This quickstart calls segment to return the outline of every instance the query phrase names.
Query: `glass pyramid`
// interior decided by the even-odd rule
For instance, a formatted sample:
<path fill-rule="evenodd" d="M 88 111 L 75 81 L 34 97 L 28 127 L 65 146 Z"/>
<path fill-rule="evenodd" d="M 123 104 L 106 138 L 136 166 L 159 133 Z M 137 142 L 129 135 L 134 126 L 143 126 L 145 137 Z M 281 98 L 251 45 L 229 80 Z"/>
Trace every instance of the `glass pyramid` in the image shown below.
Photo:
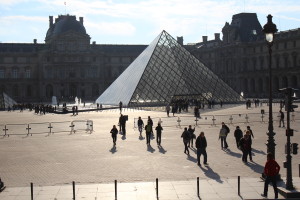
<path fill-rule="evenodd" d="M 4 110 L 8 108 L 9 106 L 11 107 L 15 104 L 17 103 L 5 93 L 4 92 L 0 92 L 0 110 Z"/>
<path fill-rule="evenodd" d="M 142 106 L 157 106 L 169 104 L 174 99 L 178 98 L 185 99 L 196 99 L 205 102 L 211 101 L 229 103 L 239 102 L 244 99 L 223 81 L 181 45 L 170 35 L 166 31 L 162 31 L 155 39 L 134 61 L 104 92 L 96 101 L 96 103 L 112 105 L 118 105 L 120 101 L 129 107 Z"/>

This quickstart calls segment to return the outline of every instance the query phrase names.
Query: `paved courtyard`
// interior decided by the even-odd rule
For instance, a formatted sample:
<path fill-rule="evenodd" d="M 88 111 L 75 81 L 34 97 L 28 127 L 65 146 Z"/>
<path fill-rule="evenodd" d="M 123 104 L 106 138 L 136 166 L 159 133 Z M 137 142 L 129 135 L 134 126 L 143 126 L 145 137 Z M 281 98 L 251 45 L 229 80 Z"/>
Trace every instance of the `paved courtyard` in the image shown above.
<path fill-rule="evenodd" d="M 126 139 L 118 134 L 117 147 L 113 148 L 110 130 L 113 124 L 117 125 L 119 114 L 119 110 L 110 110 L 99 112 L 83 112 L 76 116 L 69 114 L 55 114 L 37 115 L 30 111 L 0 112 L 0 125 L 11 124 L 19 124 L 47 122 L 46 126 L 51 122 L 64 122 L 68 125 L 71 120 L 93 120 L 93 133 L 91 134 L 81 131 L 71 134 L 67 132 L 55 132 L 50 135 L 44 131 L 40 134 L 26 135 L 26 129 L 19 135 L 12 135 L 0 138 L 0 176 L 7 186 L 11 188 L 17 188 L 28 187 L 32 181 L 35 186 L 47 187 L 68 184 L 74 181 L 78 184 L 112 184 L 116 179 L 120 183 L 154 182 L 157 177 L 161 182 L 184 181 L 191 181 L 199 177 L 201 181 L 212 181 L 221 185 L 229 180 L 236 180 L 238 176 L 249 179 L 253 178 L 258 179 L 263 170 L 266 161 L 267 123 L 267 114 L 263 123 L 260 115 L 261 108 L 268 112 L 268 106 L 246 109 L 243 104 L 238 106 L 226 106 L 221 109 L 206 110 L 202 111 L 202 118 L 197 122 L 196 131 L 197 136 L 203 130 L 207 138 L 208 146 L 207 151 L 209 165 L 198 167 L 196 163 L 196 156 L 194 147 L 190 149 L 190 157 L 183 153 L 184 149 L 181 136 L 185 125 L 195 123 L 192 113 L 183 113 L 167 118 L 165 112 L 125 109 L 122 113 L 129 116 Z M 147 116 L 152 116 L 156 125 L 160 117 L 163 126 L 162 143 L 161 149 L 156 145 L 155 138 L 151 141 L 151 146 L 146 146 L 145 133 L 140 139 L 138 130 L 134 128 L 134 119 L 140 116 L 146 121 Z M 254 132 L 253 147 L 253 161 L 245 165 L 241 160 L 241 151 L 237 149 L 233 135 L 236 125 L 240 126 L 244 131 L 249 124 Z M 284 147 L 286 142 L 285 129 L 278 127 L 277 117 L 278 105 L 274 105 L 274 122 L 276 150 L 276 159 L 281 167 L 281 176 L 286 177 L 286 170 L 282 164 L 285 159 Z M 221 150 L 220 142 L 218 136 L 221 121 L 226 121 L 231 130 L 228 138 L 229 150 Z M 295 121 L 291 123 L 291 128 L 295 129 L 292 142 L 300 143 L 299 127 L 299 113 L 295 112 Z M 300 160 L 298 155 L 293 155 L 293 176 L 298 178 Z M 246 113 L 249 119 L 244 118 L 239 124 L 237 115 L 244 117 Z M 178 127 L 177 118 L 180 117 L 182 126 Z M 216 125 L 212 125 L 211 116 L 214 116 Z M 231 125 L 229 118 L 234 115 Z M 270 194 L 274 190 L 270 187 Z"/>

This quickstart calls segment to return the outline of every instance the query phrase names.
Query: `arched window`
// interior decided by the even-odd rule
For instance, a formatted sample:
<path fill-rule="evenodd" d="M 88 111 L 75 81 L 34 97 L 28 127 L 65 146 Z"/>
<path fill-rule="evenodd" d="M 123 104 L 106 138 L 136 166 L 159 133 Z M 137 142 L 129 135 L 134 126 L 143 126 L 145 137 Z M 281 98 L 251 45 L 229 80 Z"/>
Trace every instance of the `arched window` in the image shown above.
<path fill-rule="evenodd" d="M 258 91 L 259 92 L 261 92 L 259 93 L 263 92 L 263 80 L 260 78 L 259 77 L 258 84 L 258 89 L 257 87 Z"/>
<path fill-rule="evenodd" d="M 288 81 L 287 77 L 283 76 L 285 77 L 282 77 L 282 87 L 284 88 L 288 87 Z"/>
<path fill-rule="evenodd" d="M 273 91 L 278 91 L 279 89 L 279 81 L 278 77 L 274 77 L 273 82 Z"/>
<path fill-rule="evenodd" d="M 14 85 L 13 88 L 13 89 L 12 93 L 14 97 L 18 97 L 19 95 L 19 89 L 18 85 Z"/>
<path fill-rule="evenodd" d="M 69 87 L 69 96 L 74 97 L 78 96 L 77 95 L 77 86 L 74 84 L 70 84 Z"/>
<path fill-rule="evenodd" d="M 298 83 L 297 78 L 296 76 L 292 76 L 291 79 L 291 87 L 296 88 L 298 87 Z"/>
<path fill-rule="evenodd" d="M 53 95 L 53 86 L 49 84 L 46 86 L 46 96 L 47 98 L 51 98 Z"/>
<path fill-rule="evenodd" d="M 93 84 L 92 89 L 92 96 L 94 97 L 98 97 L 99 95 L 99 88 L 97 84 Z"/>
<path fill-rule="evenodd" d="M 31 85 L 27 85 L 26 90 L 26 95 L 27 97 L 31 97 L 32 95 L 32 86 Z"/>

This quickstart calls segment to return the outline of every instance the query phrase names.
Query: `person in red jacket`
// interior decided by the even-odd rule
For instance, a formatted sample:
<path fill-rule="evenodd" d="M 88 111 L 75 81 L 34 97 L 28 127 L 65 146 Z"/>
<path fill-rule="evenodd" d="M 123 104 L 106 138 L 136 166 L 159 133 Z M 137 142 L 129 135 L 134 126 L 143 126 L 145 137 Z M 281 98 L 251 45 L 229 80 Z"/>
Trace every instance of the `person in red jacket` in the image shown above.
<path fill-rule="evenodd" d="M 274 190 L 275 196 L 275 198 L 278 198 L 278 192 L 276 180 L 276 176 L 278 175 L 280 170 L 280 166 L 278 164 L 274 159 L 274 157 L 272 153 L 268 153 L 267 156 L 267 161 L 265 165 L 264 171 L 265 177 L 266 175 L 264 187 L 264 192 L 262 195 L 263 197 L 267 197 L 268 189 L 268 185 L 271 181 L 272 182 Z"/>

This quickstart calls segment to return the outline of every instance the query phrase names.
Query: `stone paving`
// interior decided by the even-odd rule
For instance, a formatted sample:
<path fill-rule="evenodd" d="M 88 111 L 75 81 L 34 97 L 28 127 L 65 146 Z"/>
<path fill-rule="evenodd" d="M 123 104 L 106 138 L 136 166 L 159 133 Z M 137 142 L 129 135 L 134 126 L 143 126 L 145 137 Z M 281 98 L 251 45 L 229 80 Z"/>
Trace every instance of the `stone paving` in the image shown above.
<path fill-rule="evenodd" d="M 78 120 L 93 120 L 94 130 L 92 134 L 79 131 L 74 134 L 67 132 L 54 132 L 54 134 L 13 135 L 0 138 L 0 175 L 7 187 L 0 195 L 0 199 L 30 199 L 30 181 L 34 184 L 35 199 L 72 199 L 72 181 L 76 181 L 76 197 L 88 199 L 114 199 L 114 179 L 119 181 L 118 199 L 156 199 L 155 186 L 155 178 L 159 179 L 160 190 L 159 199 L 197 199 L 196 190 L 196 177 L 200 177 L 200 195 L 202 199 L 242 199 L 237 194 L 237 176 L 241 177 L 242 182 L 241 186 L 242 198 L 259 198 L 264 183 L 259 178 L 266 160 L 267 123 L 249 119 L 249 123 L 234 123 L 230 125 L 228 121 L 228 116 L 234 114 L 259 114 L 261 109 L 269 110 L 267 106 L 253 108 L 246 110 L 244 105 L 232 107 L 228 106 L 222 109 L 206 110 L 202 111 L 203 116 L 196 128 L 196 135 L 204 130 L 208 143 L 208 166 L 197 167 L 195 149 L 191 148 L 190 157 L 183 153 L 184 149 L 182 141 L 180 137 L 184 126 L 176 127 L 178 116 L 185 120 L 189 119 L 191 124 L 195 122 L 191 113 L 176 114 L 176 117 L 166 118 L 166 112 L 124 109 L 123 114 L 129 115 L 126 139 L 119 134 L 116 148 L 113 148 L 112 142 L 109 132 L 113 124 L 118 124 L 119 110 L 81 113 L 77 116 L 48 114 L 40 116 L 28 111 L 21 112 L 0 112 L 1 124 L 55 122 Z M 151 115 L 156 125 L 159 118 L 163 121 L 162 148 L 158 148 L 154 138 L 151 142 L 151 146 L 147 148 L 144 136 L 140 138 L 137 129 L 134 129 L 134 118 L 139 117 L 146 118 Z M 241 160 L 241 152 L 236 148 L 233 134 L 236 124 L 244 130 L 248 124 L 254 131 L 253 148 L 253 161 L 245 165 Z M 276 159 L 281 167 L 281 176 L 285 178 L 286 170 L 281 164 L 285 161 L 284 146 L 286 142 L 285 129 L 279 128 L 275 112 L 274 121 L 276 152 Z M 229 125 L 231 131 L 228 137 L 229 149 L 225 151 L 221 150 L 218 134 L 221 121 L 226 121 Z M 299 154 L 293 155 L 293 171 L 294 181 L 298 181 L 299 171 Z M 290 125 L 295 131 L 291 141 L 299 143 L 300 139 L 298 119 Z M 213 126 L 205 120 L 205 115 L 216 115 L 216 126 Z M 273 195 L 273 190 L 270 186 L 269 193 Z M 280 109 L 274 105 L 274 112 Z M 149 188 L 144 190 L 142 187 Z"/>

